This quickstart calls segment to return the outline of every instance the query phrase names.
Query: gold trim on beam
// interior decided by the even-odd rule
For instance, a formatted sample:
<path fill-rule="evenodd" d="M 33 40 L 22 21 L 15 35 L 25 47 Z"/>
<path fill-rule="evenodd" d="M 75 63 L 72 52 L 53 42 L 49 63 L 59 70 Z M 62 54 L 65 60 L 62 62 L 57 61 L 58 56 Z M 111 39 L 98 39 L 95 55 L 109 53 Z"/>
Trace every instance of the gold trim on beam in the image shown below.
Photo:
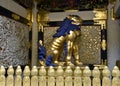
<path fill-rule="evenodd" d="M 12 17 L 16 20 L 20 20 L 20 16 L 16 14 L 12 14 Z"/>
<path fill-rule="evenodd" d="M 105 19 L 106 21 L 107 17 L 107 10 L 94 10 L 93 12 L 95 15 L 96 16 L 92 19 L 94 20 L 98 20 Z"/>
<path fill-rule="evenodd" d="M 44 26 L 40 23 L 38 23 L 38 31 L 42 31 L 43 33 L 44 29 Z"/>
<path fill-rule="evenodd" d="M 94 20 L 94 24 L 100 24 L 101 25 L 101 29 L 107 29 L 103 27 L 106 27 L 106 20 Z"/>
<path fill-rule="evenodd" d="M 28 24 L 30 27 L 30 31 L 31 31 L 33 19 L 32 9 L 27 9 L 27 17 L 25 17 L 29 20 Z"/>
<path fill-rule="evenodd" d="M 97 9 L 92 12 L 95 14 L 93 19 L 96 25 L 97 24 L 101 24 L 101 26 L 102 28 L 100 29 L 107 29 L 102 27 L 106 27 L 107 14 L 108 14 L 107 10 L 105 9 Z"/>

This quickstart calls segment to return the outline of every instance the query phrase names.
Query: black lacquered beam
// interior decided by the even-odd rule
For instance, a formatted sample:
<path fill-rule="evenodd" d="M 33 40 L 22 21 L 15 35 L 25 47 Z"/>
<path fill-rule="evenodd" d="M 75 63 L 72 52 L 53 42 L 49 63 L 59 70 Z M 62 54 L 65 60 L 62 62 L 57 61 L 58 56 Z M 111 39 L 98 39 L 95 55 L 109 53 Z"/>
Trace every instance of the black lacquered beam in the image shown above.
<path fill-rule="evenodd" d="M 28 24 L 29 21 L 25 18 L 7 9 L 0 6 L 0 15 L 4 16 L 17 21 L 25 24 Z"/>

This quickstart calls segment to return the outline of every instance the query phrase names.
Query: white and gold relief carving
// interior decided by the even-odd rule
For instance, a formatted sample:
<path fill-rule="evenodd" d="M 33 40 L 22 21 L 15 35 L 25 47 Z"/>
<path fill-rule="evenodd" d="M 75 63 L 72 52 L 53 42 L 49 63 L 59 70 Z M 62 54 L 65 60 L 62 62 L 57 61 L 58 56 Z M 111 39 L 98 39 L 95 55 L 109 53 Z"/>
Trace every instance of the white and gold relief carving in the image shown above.
<path fill-rule="evenodd" d="M 1 46 L 0 55 L 0 65 L 2 65 L 6 67 L 10 65 L 16 66 L 19 65 L 24 65 L 28 63 L 28 51 L 29 45 L 28 47 L 29 39 L 29 28 L 28 26 L 18 22 L 2 16 L 0 16 L 0 48 Z"/>

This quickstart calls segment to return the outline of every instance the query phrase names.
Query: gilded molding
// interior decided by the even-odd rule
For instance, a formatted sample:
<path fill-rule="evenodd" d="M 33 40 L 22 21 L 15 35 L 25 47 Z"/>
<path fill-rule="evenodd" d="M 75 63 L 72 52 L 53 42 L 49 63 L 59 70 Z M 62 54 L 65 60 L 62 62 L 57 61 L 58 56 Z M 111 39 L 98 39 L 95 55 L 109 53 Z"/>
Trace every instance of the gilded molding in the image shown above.
<path fill-rule="evenodd" d="M 114 5 L 111 9 L 111 14 L 110 12 L 111 16 L 112 21 L 113 20 L 120 19 L 120 15 L 115 14 L 115 10 L 113 9 L 115 9 Z"/>
<path fill-rule="evenodd" d="M 102 27 L 104 26 L 105 28 L 106 26 L 106 20 L 94 20 L 95 23 L 93 24 L 100 24 L 101 25 L 101 29 L 107 29 Z"/>
<path fill-rule="evenodd" d="M 27 9 L 27 15 L 26 19 L 28 19 L 29 23 L 28 21 L 28 25 L 30 26 L 31 29 L 32 27 L 33 18 L 32 9 Z"/>
<path fill-rule="evenodd" d="M 95 10 L 92 12 L 96 15 L 95 16 L 93 19 L 96 25 L 97 24 L 101 24 L 101 27 L 105 26 L 106 27 L 107 13 L 108 15 L 107 10 L 103 9 L 100 10 Z M 102 27 L 101 29 L 103 29 Z"/>
<path fill-rule="evenodd" d="M 107 10 L 94 10 L 93 13 L 95 14 L 95 18 L 92 19 L 94 20 L 98 20 L 105 19 L 106 21 L 107 17 Z"/>

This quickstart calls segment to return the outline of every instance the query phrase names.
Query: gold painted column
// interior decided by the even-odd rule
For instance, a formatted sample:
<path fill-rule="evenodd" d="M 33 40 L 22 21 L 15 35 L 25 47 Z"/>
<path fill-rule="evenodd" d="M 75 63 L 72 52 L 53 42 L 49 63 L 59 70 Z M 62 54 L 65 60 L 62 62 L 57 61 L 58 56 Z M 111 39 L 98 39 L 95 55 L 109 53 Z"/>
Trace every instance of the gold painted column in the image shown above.
<path fill-rule="evenodd" d="M 31 66 L 37 66 L 38 52 L 38 42 L 37 44 L 38 40 L 38 30 L 37 17 L 37 11 L 38 13 L 37 6 L 37 2 L 34 0 L 34 6 L 32 10 L 33 15 L 33 19 L 32 30 L 32 53 Z"/>

